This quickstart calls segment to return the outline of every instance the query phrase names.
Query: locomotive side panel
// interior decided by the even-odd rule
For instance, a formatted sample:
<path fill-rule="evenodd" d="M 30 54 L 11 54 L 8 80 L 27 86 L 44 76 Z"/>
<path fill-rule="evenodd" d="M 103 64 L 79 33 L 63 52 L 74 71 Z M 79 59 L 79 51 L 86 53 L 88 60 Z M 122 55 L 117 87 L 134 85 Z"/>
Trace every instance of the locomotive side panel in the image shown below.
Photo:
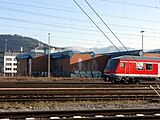
<path fill-rule="evenodd" d="M 131 73 L 132 75 L 135 70 L 135 63 L 128 61 L 120 61 L 119 64 L 118 64 L 116 69 L 115 72 L 117 76 L 130 76 Z"/>
<path fill-rule="evenodd" d="M 160 59 L 156 58 L 142 57 L 135 57 L 133 60 L 133 57 L 122 57 L 124 56 L 110 59 L 108 64 L 105 70 L 104 69 L 105 76 L 107 79 L 107 80 L 112 82 L 113 83 L 128 83 L 135 82 L 135 83 L 141 80 L 141 79 L 150 80 L 154 80 L 158 78 L 159 77 L 160 79 Z"/>
<path fill-rule="evenodd" d="M 144 71 L 143 76 L 146 77 L 158 77 L 158 63 L 156 62 L 149 62 L 147 63 L 148 62 L 144 63 L 144 69 L 143 73 Z"/>
<path fill-rule="evenodd" d="M 126 74 L 125 73 L 126 68 L 125 70 L 126 65 L 125 62 L 123 62 L 119 61 L 115 70 L 115 74 L 121 76 L 122 74 Z"/>
<path fill-rule="evenodd" d="M 139 61 L 141 62 L 131 61 L 122 61 L 118 64 L 115 74 L 116 72 L 117 76 L 121 76 L 134 77 L 158 77 L 158 63 L 154 62 L 145 62 Z M 121 63 L 122 64 L 123 62 L 124 66 L 123 64 L 124 67 L 122 67 Z M 160 74 L 160 69 L 159 71 L 159 76 Z"/>

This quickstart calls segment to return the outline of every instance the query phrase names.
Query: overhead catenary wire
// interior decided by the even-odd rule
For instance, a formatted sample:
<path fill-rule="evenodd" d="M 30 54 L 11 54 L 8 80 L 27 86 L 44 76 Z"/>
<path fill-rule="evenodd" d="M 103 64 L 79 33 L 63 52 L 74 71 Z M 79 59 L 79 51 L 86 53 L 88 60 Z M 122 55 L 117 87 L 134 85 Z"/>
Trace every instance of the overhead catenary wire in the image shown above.
<path fill-rule="evenodd" d="M 131 6 L 142 7 L 154 9 L 158 9 L 159 11 L 160 8 L 157 4 L 157 0 L 156 1 L 155 6 L 147 5 L 139 4 L 137 3 L 127 2 L 123 0 L 124 1 L 120 1 L 106 0 L 100 0 L 98 1 L 107 2 L 119 4 L 130 5 Z M 44 2 L 45 1 L 41 2 L 32 0 L 27 0 L 28 3 L 29 2 L 43 5 L 51 5 L 51 4 Z M 64 6 L 59 6 L 65 8 L 67 7 Z M 25 1 L 26 1 L 26 0 L 22 0 Z M 72 8 L 71 7 L 71 9 L 72 9 Z"/>
<path fill-rule="evenodd" d="M 45 24 L 42 22 L 35 21 L 31 20 L 33 21 L 27 20 L 28 21 L 20 19 L 5 18 L 3 17 L 2 19 L 6 19 L 8 20 L 21 22 L 35 24 L 47 26 L 53 26 L 59 28 L 69 29 L 73 29 L 81 31 L 91 31 L 96 33 L 97 31 L 98 30 L 89 29 L 89 25 L 87 28 L 77 27 L 75 26 L 73 27 L 69 25 L 63 25 L 59 23 L 60 24 L 55 24 L 49 23 Z M 45 31 L 50 31 L 49 29 L 35 28 L 21 27 L 10 25 L 1 25 L 1 27 L 10 27 L 14 29 L 15 28 L 30 29 Z M 116 32 L 116 34 L 128 36 L 139 36 L 138 34 L 128 33 Z M 154 38 L 152 37 L 154 36 L 151 36 L 147 35 L 144 37 L 149 38 Z M 117 30 L 126 31 L 122 29 L 121 29 L 117 29 Z M 160 38 L 160 37 L 157 36 L 157 37 L 153 37 L 155 38 L 159 38 Z M 76 34 L 80 33 L 78 34 L 84 34 L 79 32 Z M 126 30 L 128 31 L 129 31 L 131 30 Z M 72 32 L 67 32 L 69 33 L 70 33 Z M 68 31 L 64 31 L 66 32 Z M 132 30 L 131 32 L 133 32 Z M 75 33 L 74 31 L 73 33 Z M 1 16 L 0 18 L 1 19 Z"/>
<path fill-rule="evenodd" d="M 38 4 L 50 6 L 54 6 L 50 3 L 48 3 L 43 1 L 43 2 L 32 0 L 26 0 L 28 1 L 24 0 L 23 1 L 27 2 L 31 2 L 31 4 L 35 3 Z M 54 1 L 54 5 L 58 6 L 56 7 L 67 8 L 73 10 L 73 8 L 68 7 L 60 5 L 60 7 L 57 3 L 56 5 Z"/>
<path fill-rule="evenodd" d="M 118 4 L 130 5 L 131 6 L 142 7 L 154 9 L 160 10 L 160 7 L 156 6 L 158 5 L 154 6 L 145 5 L 134 3 L 123 1 L 119 1 L 105 0 L 100 0 L 100 1 L 113 3 Z"/>
<path fill-rule="evenodd" d="M 29 22 L 33 24 L 33 23 L 36 24 L 45 25 L 52 26 L 57 27 L 55 26 L 63 28 L 68 28 L 82 30 L 86 30 L 91 31 L 88 29 L 77 28 L 65 26 L 60 25 L 57 26 L 57 25 L 49 24 L 44 23 L 46 24 L 35 21 L 27 20 L 16 19 L 10 18 L 6 18 L 2 17 L 4 18 L 0 17 L 0 19 L 5 19 L 17 21 L 25 22 Z M 122 33 L 117 33 L 119 34 L 128 35 L 126 34 Z M 129 35 L 130 35 L 132 34 L 128 34 Z M 138 35 L 137 34 L 137 36 L 138 36 Z M 146 35 L 146 37 L 147 37 L 147 36 Z"/>
<path fill-rule="evenodd" d="M 112 43 L 112 44 L 119 52 L 122 52 L 118 49 L 118 47 L 108 38 L 108 36 L 101 30 L 101 28 L 95 23 L 94 20 L 92 20 L 92 18 L 84 11 L 84 9 L 76 2 L 76 0 L 73 0 L 77 5 L 84 13 L 90 20 L 99 30 L 110 41 L 110 43 Z M 130 63 L 127 58 L 123 55 L 123 57 Z M 149 74 L 146 74 L 152 79 L 149 75 Z M 140 75 L 143 78 L 143 76 L 139 73 Z M 131 55 L 136 60 L 131 53 Z M 139 62 L 137 62 L 141 66 Z M 133 65 L 131 64 L 131 65 Z M 86 0 L 85 0 L 86 1 Z M 125 47 L 126 48 L 126 47 Z M 128 50 L 127 50 L 128 51 Z M 132 66 L 133 67 L 133 66 Z"/>
<path fill-rule="evenodd" d="M 34 24 L 42 25 L 47 26 L 51 26 L 65 28 L 74 29 L 78 30 L 76 29 L 80 30 L 85 31 L 91 31 L 91 29 L 88 29 L 88 26 L 87 28 L 77 27 L 73 27 L 68 25 L 67 27 L 67 25 L 55 24 L 49 23 L 45 23 L 37 21 L 30 20 L 16 19 L 14 18 L 0 17 L 0 19 L 6 19 L 7 20 L 20 22 Z M 116 32 L 118 33 L 116 34 L 125 35 L 140 36 L 136 34 L 131 33 L 133 34 Z M 154 38 L 152 37 L 154 36 L 146 36 L 144 37 L 152 38 Z M 92 32 L 97 32 L 97 30 L 94 30 L 92 29 Z M 160 38 L 158 37 L 154 37 L 155 38 Z M 23 29 L 27 29 L 29 28 L 25 28 Z M 3 24 L 2 26 L 4 26 Z M 7 24 L 6 26 L 8 26 Z M 15 25 L 14 27 L 16 27 Z M 20 28 L 22 28 L 21 26 Z M 30 29 L 32 29 L 31 27 Z"/>
<path fill-rule="evenodd" d="M 68 29 L 66 28 L 73 29 L 78 30 L 76 29 L 83 31 L 89 31 L 92 29 L 83 28 L 75 27 L 60 25 L 48 23 L 45 23 L 32 20 L 27 20 L 19 19 L 15 18 L 17 19 L 13 18 L 0 17 L 0 19 L 4 19 L 14 21 L 26 23 L 35 24 L 39 25 L 50 26 L 51 27 L 52 26 L 60 28 L 64 28 Z M 138 36 L 140 35 L 133 34 L 119 33 L 117 32 L 116 34 L 123 35 L 134 36 Z M 144 37 L 148 37 L 152 38 L 152 36 L 146 36 Z M 96 30 L 94 31 L 93 29 L 92 32 L 96 32 Z M 160 38 L 158 37 L 153 37 L 156 38 Z"/>
<path fill-rule="evenodd" d="M 21 6 L 26 7 L 37 8 L 41 9 L 52 10 L 60 11 L 69 12 L 76 13 L 80 13 L 82 12 L 74 11 L 75 10 L 62 9 L 50 7 L 39 6 L 35 5 L 28 5 L 20 3 L 8 2 L 4 1 L 0 1 L 0 3 L 2 3 L 12 5 Z M 6 9 L 6 8 L 5 7 L 5 9 Z"/>
<path fill-rule="evenodd" d="M 76 28 L 71 27 L 74 25 L 72 24 L 70 24 L 70 27 L 61 25 L 58 25 L 58 26 L 54 24 L 55 25 L 51 24 L 48 24 L 48 22 L 42 22 L 36 21 L 34 23 L 33 19 L 32 21 L 29 20 L 28 22 L 27 20 L 24 22 L 24 21 L 22 22 L 26 23 L 36 24 L 41 26 L 41 25 L 58 27 L 62 28 L 79 30 L 82 28 L 76 27 L 78 28 L 74 27 Z M 58 15 L 54 17 L 56 18 L 54 19 L 65 19 L 71 21 L 77 21 L 89 23 L 87 22 L 90 22 L 82 19 L 75 18 L 77 19 L 72 18 L 68 19 L 68 17 L 64 17 L 64 16 L 62 17 Z M 141 36 L 137 34 L 135 34 L 131 33 L 133 34 L 120 33 L 116 32 L 116 34 L 130 36 L 128 35 L 135 36 Z M 40 9 L 45 9 L 47 8 L 43 8 L 43 7 L 44 6 L 40 6 L 36 5 L 38 6 L 34 5 L 36 6 L 32 5 L 34 6 L 30 5 L 34 8 L 35 6 L 35 8 L 42 7 L 42 8 Z M 118 25 L 112 23 L 111 25 L 123 27 L 128 27 L 130 26 L 126 26 Z M 147 35 L 144 37 L 148 38 L 146 37 L 150 38 L 152 37 L 154 38 L 158 38 L 160 37 L 147 36 Z M 143 28 L 131 26 L 130 28 L 137 28 L 144 29 L 142 28 L 147 29 L 143 27 L 141 27 Z M 83 13 L 78 11 L 72 10 L 74 11 L 70 11 L 72 12 L 79 13 Z M 23 7 L 21 4 L 18 3 L 16 4 Z M 25 11 L 21 11 L 21 13 L 25 14 Z M 56 9 L 59 11 L 61 11 L 61 8 Z M 13 9 L 9 10 L 14 12 L 14 11 Z M 84 29 L 85 32 L 85 29 L 88 29 L 88 27 Z M 31 15 L 35 15 L 33 14 L 31 12 Z M 155 28 L 154 30 L 159 30 Z M 42 15 L 44 14 L 40 15 L 40 16 L 44 16 Z M 109 16 L 109 17 L 113 17 L 111 16 L 113 15 Z M 9 19 L 12 21 L 14 20 Z M 14 7 L 13 7 L 14 9 L 16 8 Z M 47 15 L 46 18 L 48 18 Z M 13 3 L 12 1 L 11 4 Z M 30 13 L 26 13 L 29 14 L 30 14 Z M 152 28 L 147 28 L 150 29 Z M 50 6 L 49 8 L 51 8 Z M 18 10 L 17 8 L 16 10 Z M 66 12 L 68 12 L 67 10 Z M 47 23 L 47 25 L 45 24 Z M 83 31 L 83 27 L 82 30 Z M 54 11 L 54 8 L 53 9 Z M 63 9 L 62 10 L 63 12 Z M 65 9 L 64 10 L 65 12 Z"/>
<path fill-rule="evenodd" d="M 44 16 L 46 15 L 40 14 L 38 14 Z M 37 6 L 33 6 L 31 7 L 35 7 Z M 26 11 L 22 11 L 22 13 L 24 12 Z M 12 9 L 11 9 L 9 10 L 14 10 Z M 40 24 L 39 22 L 38 24 Z M 3 8 L 2 7 L 2 9 L 3 9 Z M 7 7 L 7 9 L 8 9 L 8 8 Z M 58 10 L 58 9 L 57 8 L 57 10 Z M 59 8 L 59 10 L 60 10 L 60 9 Z M 71 12 L 72 12 L 72 11 L 71 10 Z M 29 14 L 30 14 L 30 13 L 29 12 Z M 32 13 L 31 12 L 31 14 L 32 14 Z M 34 15 L 34 14 L 33 13 L 33 15 Z M 62 26 L 61 25 L 61 27 L 62 27 Z M 76 29 L 77 29 L 77 28 L 76 27 Z"/>
<path fill-rule="evenodd" d="M 84 1 L 87 3 L 87 4 L 92 10 L 96 15 L 108 29 L 113 35 L 120 43 L 126 50 L 127 51 L 129 50 L 127 48 L 121 41 L 110 28 L 99 15 L 94 9 L 88 2 L 87 0 Z M 138 63 L 140 67 L 144 67 L 142 66 L 141 65 L 131 53 L 130 54 L 134 60 Z M 127 59 L 127 58 L 124 57 L 128 62 L 132 65 Z M 152 79 L 150 75 L 147 73 L 148 77 L 150 77 Z M 142 74 L 139 73 L 142 78 L 143 78 Z M 133 65 L 132 67 L 134 68 Z"/>
<path fill-rule="evenodd" d="M 98 29 L 109 41 L 111 43 L 112 43 L 113 46 L 120 52 L 121 52 L 118 48 L 110 39 L 101 29 L 93 20 L 84 10 L 76 1 L 77 0 L 73 0 L 77 5 L 83 12 L 90 20 Z M 121 43 L 121 44 L 123 43 L 119 40 Z M 124 45 L 123 46 L 127 49 Z M 110 29 L 109 26 L 108 28 Z M 118 39 L 116 36 L 115 37 Z M 86 1 L 87 0 L 85 0 L 85 1 Z M 112 33 L 113 35 L 113 32 Z M 114 35 L 115 35 L 115 34 L 114 33 Z"/>
<path fill-rule="evenodd" d="M 66 25 L 62 25 L 62 23 L 55 24 L 49 23 L 45 24 L 47 23 L 43 24 L 45 23 L 41 22 L 30 20 L 14 19 L 12 18 L 0 17 L 0 19 L 4 19 L 14 21 L 27 23 L 34 24 L 42 25 L 47 26 L 52 26 L 60 28 L 73 29 L 84 31 L 91 31 L 91 29 L 88 28 L 92 26 L 87 26 L 87 28 L 83 28 L 81 25 L 81 27 L 74 25 L 70 26 L 68 23 L 68 27 L 66 23 Z M 28 29 L 32 29 L 37 30 L 48 31 L 43 29 L 45 28 L 42 29 L 40 28 L 31 28 L 19 27 L 15 26 L 11 26 L 9 27 L 19 28 Z M 116 34 L 130 36 L 139 36 L 139 35 L 131 33 L 132 34 L 128 33 L 124 33 L 116 32 Z M 134 26 L 125 26 L 114 24 L 109 24 L 115 26 L 128 27 L 132 27 Z M 131 31 L 129 30 L 125 30 L 116 28 L 115 30 L 118 29 L 116 30 L 127 31 Z M 144 37 L 149 38 L 153 38 L 153 36 L 149 36 L 147 35 Z M 5 24 L 1 25 L 1 27 L 4 26 L 8 27 L 10 26 L 8 25 L 3 25 Z M 94 30 L 92 29 L 92 32 L 97 32 L 97 30 Z M 155 37 L 154 35 L 154 38 L 160 38 L 160 37 Z M 142 28 L 140 27 L 134 27 L 136 28 Z M 147 29 L 152 29 L 150 28 L 144 28 Z M 154 29 L 156 30 L 160 30 L 160 29 Z M 133 32 L 132 30 L 131 32 Z M 155 33 L 154 31 L 153 33 Z M 75 27 L 72 27 L 73 26 Z"/>
<path fill-rule="evenodd" d="M 76 4 L 81 10 L 82 12 L 83 10 L 83 12 L 90 20 L 98 29 L 110 42 L 120 53 L 120 50 L 118 48 L 109 38 L 101 29 L 92 19 L 84 10 L 76 1 L 77 0 L 73 0 Z"/>
<path fill-rule="evenodd" d="M 47 17 L 56 18 L 65 19 L 79 21 L 83 22 L 87 22 L 89 21 L 79 20 L 81 19 L 69 18 L 65 17 L 55 16 L 47 14 L 37 13 L 32 11 L 32 12 L 27 11 L 23 10 L 19 10 L 14 8 L 10 8 L 2 6 L 1 5 L 0 9 L 3 9 L 11 11 L 19 12 L 25 14 L 23 13 L 28 14 L 35 15 Z M 123 19 L 127 20 L 126 19 L 135 21 L 144 22 L 156 23 L 160 24 L 160 21 L 157 21 L 149 19 L 136 18 L 130 17 L 124 16 L 126 17 L 121 16 L 123 17 L 115 15 L 108 15 L 104 14 L 106 15 L 101 15 L 104 16 L 114 18 Z M 77 14 L 77 11 L 69 11 L 72 12 L 76 12 Z M 66 11 L 67 13 L 67 10 L 63 10 L 61 11 Z"/>
<path fill-rule="evenodd" d="M 24 13 L 34 15 L 38 15 L 48 17 L 46 16 L 51 17 L 62 19 L 67 19 L 72 21 L 76 21 L 87 22 L 89 21 L 84 21 L 80 19 L 76 19 L 63 17 L 63 18 L 59 16 L 54 16 L 45 14 L 41 14 L 33 12 L 23 11 L 25 10 L 20 10 L 13 8 L 15 9 L 12 8 L 0 7 L 0 9 L 3 9 L 13 11 Z M 47 9 L 51 9 L 56 10 L 70 12 L 68 11 L 67 10 L 59 9 L 50 8 L 49 6 L 49 8 L 41 6 L 28 5 L 17 3 L 10 2 L 12 3 L 8 2 L 4 2 L 0 1 L 3 3 L 13 4 L 21 6 L 35 7 L 38 8 Z M 137 20 L 139 19 L 129 17 L 125 17 L 125 19 L 130 19 Z M 157 22 L 156 23 L 158 22 L 159 24 L 159 21 L 146 20 L 146 22 L 155 22 L 153 23 Z M 111 17 L 121 18 L 122 17 L 116 16 L 107 15 L 106 16 Z M 78 11 L 69 11 L 71 12 L 75 12 L 78 13 Z M 101 16 L 105 16 L 106 15 L 104 15 Z M 131 27 L 133 27 L 132 25 Z M 138 28 L 140 28 L 139 26 Z M 150 29 L 152 29 L 151 27 Z"/>
<path fill-rule="evenodd" d="M 65 18 L 62 18 L 61 17 L 59 18 L 59 16 L 55 16 L 56 20 L 58 17 L 59 19 L 66 19 L 71 21 L 81 21 L 81 22 L 88 22 L 88 21 L 82 21 L 82 19 L 73 19 L 71 18 L 71 19 L 69 19 L 65 17 Z M 1 1 L 2 3 L 8 3 L 8 4 L 16 4 L 16 5 L 23 6 L 24 5 L 25 6 L 25 4 L 21 4 L 21 3 L 14 3 L 14 2 L 3 2 L 3 1 Z M 26 6 L 28 6 L 28 7 L 30 6 L 30 7 L 33 7 L 34 8 L 35 7 L 35 8 L 42 8 L 42 9 L 47 9 L 47 7 L 45 7 L 43 8 L 43 6 L 26 5 Z M 134 26 L 130 26 L 130 28 L 140 28 L 140 29 L 148 29 L 143 27 L 143 28 L 142 27 L 134 27 Z M 121 26 L 121 27 L 124 27 L 122 25 L 115 25 L 115 24 L 111 24 L 115 26 Z M 152 29 L 152 30 L 158 30 L 158 29 L 147 28 L 151 30 Z M 150 36 L 145 36 L 145 37 L 150 37 L 151 38 L 151 37 L 156 38 L 155 36 L 153 37 L 152 35 L 151 37 Z M 57 10 L 61 11 L 62 10 L 63 11 L 63 9 L 59 8 Z M 75 10 L 70 12 L 75 12 L 78 13 L 78 11 L 75 11 Z M 15 11 L 12 8 L 11 11 Z M 16 9 L 16 13 L 18 11 L 18 9 Z M 25 11 L 19 11 L 25 13 Z M 1 9 L 3 9 L 3 7 L 0 7 Z M 51 7 L 48 8 L 48 9 L 51 9 Z M 30 12 L 26 14 L 30 14 Z M 35 15 L 35 14 L 32 14 L 32 15 Z M 40 14 L 37 14 L 37 15 L 40 15 Z M 118 33 L 118 34 L 121 34 L 121 33 Z M 123 35 L 125 35 L 124 32 Z M 139 35 L 136 35 L 136 36 L 139 36 Z M 53 8 L 53 10 L 55 9 Z M 68 11 L 66 11 L 67 13 Z M 41 14 L 43 16 L 43 14 Z M 109 17 L 111 17 L 110 15 Z M 47 17 L 47 15 L 46 16 Z M 128 19 L 126 18 L 126 19 Z M 7 8 L 8 9 L 8 8 Z M 56 10 L 56 9 L 55 10 Z M 65 11 L 65 10 L 64 10 Z M 81 12 L 80 12 L 81 13 Z M 43 23 L 42 23 L 43 24 Z M 129 26 L 128 26 L 129 27 Z M 122 31 L 122 30 L 121 30 Z M 126 35 L 127 35 L 127 34 Z M 128 34 L 129 35 L 129 34 Z M 158 38 L 158 37 L 157 38 Z"/>
<path fill-rule="evenodd" d="M 126 50 L 127 51 L 129 50 L 127 48 L 121 41 L 110 28 L 99 15 L 94 9 L 88 2 L 87 0 L 84 1 L 87 3 L 87 4 L 92 10 L 96 15 L 108 29 L 114 36 L 121 44 Z M 136 59 L 131 53 L 130 54 L 134 60 L 138 63 L 140 67 L 143 67 Z M 147 73 L 145 73 L 149 76 L 148 77 L 152 79 L 152 77 Z M 142 78 L 143 78 L 142 74 L 139 73 Z M 128 61 L 131 65 L 132 65 L 132 64 Z M 126 57 L 125 59 L 127 60 Z M 134 68 L 133 65 L 132 67 Z"/>
<path fill-rule="evenodd" d="M 92 43 L 90 43 L 89 42 L 93 41 L 91 42 L 98 40 L 96 39 L 91 39 L 91 38 L 89 39 L 89 37 L 91 37 L 96 34 L 96 30 L 95 32 L 93 31 L 91 31 L 95 33 L 77 32 L 73 31 L 71 32 L 67 30 L 54 30 L 54 33 L 62 33 L 69 34 L 73 33 L 71 34 L 81 35 L 81 36 L 85 34 L 87 35 L 91 35 L 89 36 L 88 37 L 88 38 L 84 37 L 85 38 L 79 38 L 79 36 L 76 40 L 80 41 L 82 40 L 87 43 L 87 42 L 90 44 Z M 47 32 L 52 30 L 46 29 L 35 28 L 31 27 L 33 28 L 27 27 L 20 27 L 8 25 L 0 25 L 0 26 L 5 28 L 8 27 L 11 29 L 25 29 L 32 30 L 43 31 Z M 64 39 L 68 41 L 71 40 L 75 40 L 74 38 L 70 37 L 71 38 L 67 37 L 66 38 L 63 34 L 63 36 L 59 37 L 58 36 L 54 38 L 57 38 L 61 40 L 62 39 Z M 116 34 L 120 35 L 131 36 L 131 35 L 135 37 L 139 35 L 136 35 L 136 36 L 133 34 L 129 34 L 117 33 L 116 31 Z M 33 34 L 35 35 L 33 36 L 46 38 L 45 34 L 44 36 L 40 35 L 36 34 L 38 35 Z M 105 40 L 101 40 L 100 42 L 105 42 L 106 44 L 106 41 Z M 136 43 L 134 42 L 129 44 L 136 45 Z M 108 32 L 107 32 L 107 34 L 112 34 Z M 73 43 L 78 43 L 74 41 L 73 41 Z M 155 44 L 154 46 L 159 46 Z M 19 31 L 22 32 L 22 30 Z M 147 36 L 150 37 L 152 36 Z M 134 38 L 133 40 L 135 40 Z M 93 43 L 92 45 L 94 45 Z"/>
<path fill-rule="evenodd" d="M 99 15 L 88 2 L 87 0 L 84 1 L 87 3 L 87 4 L 92 10 L 96 15 L 102 22 L 108 29 L 113 35 L 120 43 L 124 48 L 128 51 L 128 50 L 125 46 L 121 41 L 114 33 L 110 28 Z"/>

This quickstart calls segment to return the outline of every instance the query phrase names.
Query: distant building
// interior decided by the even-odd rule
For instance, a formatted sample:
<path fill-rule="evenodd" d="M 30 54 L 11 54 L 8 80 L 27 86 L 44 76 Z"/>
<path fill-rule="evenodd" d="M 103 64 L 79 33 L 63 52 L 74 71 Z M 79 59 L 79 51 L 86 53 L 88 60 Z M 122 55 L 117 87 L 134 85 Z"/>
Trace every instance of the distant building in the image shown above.
<path fill-rule="evenodd" d="M 21 53 L 19 52 L 6 52 L 2 55 L 5 55 L 1 57 L 3 57 L 3 75 L 6 76 L 16 76 L 17 74 L 17 60 L 15 59 L 17 54 Z"/>
<path fill-rule="evenodd" d="M 132 51 L 116 52 L 112 53 L 100 54 L 96 54 L 93 52 L 89 52 L 75 53 L 72 51 L 67 51 L 51 53 L 50 56 L 50 70 L 51 76 L 60 77 L 101 77 L 102 74 L 108 61 L 108 59 L 119 56 L 126 55 L 140 56 L 142 55 L 142 51 L 140 50 L 134 50 Z M 35 53 L 22 53 L 21 55 L 17 55 L 18 63 L 19 61 L 18 70 L 18 75 L 21 76 L 47 76 L 48 68 L 48 54 L 42 55 L 36 56 L 38 55 L 33 56 L 31 55 Z"/>
<path fill-rule="evenodd" d="M 39 43 L 39 45 L 37 47 L 30 51 L 32 52 L 46 54 L 48 54 L 48 51 L 49 47 L 45 45 L 44 45 L 41 43 Z M 56 47 L 50 46 L 50 53 L 59 52 L 65 51 L 64 50 L 65 48 L 60 47 Z"/>

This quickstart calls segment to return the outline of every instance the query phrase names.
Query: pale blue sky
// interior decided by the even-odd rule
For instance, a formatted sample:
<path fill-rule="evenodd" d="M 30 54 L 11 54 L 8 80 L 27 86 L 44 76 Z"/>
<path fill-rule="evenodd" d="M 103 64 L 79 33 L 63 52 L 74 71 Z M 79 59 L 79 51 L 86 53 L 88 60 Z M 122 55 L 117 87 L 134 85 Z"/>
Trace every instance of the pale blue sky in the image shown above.
<path fill-rule="evenodd" d="M 35 38 L 47 44 L 48 34 L 49 32 L 51 35 L 51 45 L 58 47 L 72 46 L 93 47 L 106 47 L 112 45 L 95 26 L 87 17 L 78 7 L 72 0 L 15 0 L 0 0 L 0 34 L 16 34 L 20 35 Z M 91 5 L 103 19 L 106 23 L 126 47 L 130 47 L 138 49 L 141 49 L 141 43 L 142 35 L 140 31 L 144 30 L 144 49 L 155 49 L 159 48 L 160 42 L 160 0 L 97 0 L 87 0 Z M 84 0 L 76 0 L 80 5 L 92 18 L 116 46 L 122 46 L 113 36 L 110 32 L 95 15 L 93 11 L 88 7 Z"/>

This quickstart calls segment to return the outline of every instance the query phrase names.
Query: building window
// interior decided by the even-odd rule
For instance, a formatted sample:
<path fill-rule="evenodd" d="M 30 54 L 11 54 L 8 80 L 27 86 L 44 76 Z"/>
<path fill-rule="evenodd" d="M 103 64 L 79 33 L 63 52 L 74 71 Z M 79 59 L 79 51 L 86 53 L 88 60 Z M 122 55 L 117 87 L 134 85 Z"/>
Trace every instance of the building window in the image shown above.
<path fill-rule="evenodd" d="M 124 68 L 125 64 L 126 63 L 122 62 L 120 64 L 120 68 Z"/>
<path fill-rule="evenodd" d="M 6 65 L 11 66 L 13 64 L 11 63 L 6 63 Z"/>
<path fill-rule="evenodd" d="M 143 70 L 143 63 L 141 63 L 137 62 L 136 65 L 136 69 L 139 70 Z"/>
<path fill-rule="evenodd" d="M 17 66 L 17 63 L 12 64 L 15 66 Z"/>
<path fill-rule="evenodd" d="M 12 58 L 6 58 L 6 61 L 12 61 Z"/>
<path fill-rule="evenodd" d="M 152 64 L 146 64 L 146 70 L 152 70 Z"/>
<path fill-rule="evenodd" d="M 13 68 L 14 71 L 18 69 L 17 68 Z"/>
<path fill-rule="evenodd" d="M 11 70 L 11 68 L 6 68 L 6 70 Z"/>

